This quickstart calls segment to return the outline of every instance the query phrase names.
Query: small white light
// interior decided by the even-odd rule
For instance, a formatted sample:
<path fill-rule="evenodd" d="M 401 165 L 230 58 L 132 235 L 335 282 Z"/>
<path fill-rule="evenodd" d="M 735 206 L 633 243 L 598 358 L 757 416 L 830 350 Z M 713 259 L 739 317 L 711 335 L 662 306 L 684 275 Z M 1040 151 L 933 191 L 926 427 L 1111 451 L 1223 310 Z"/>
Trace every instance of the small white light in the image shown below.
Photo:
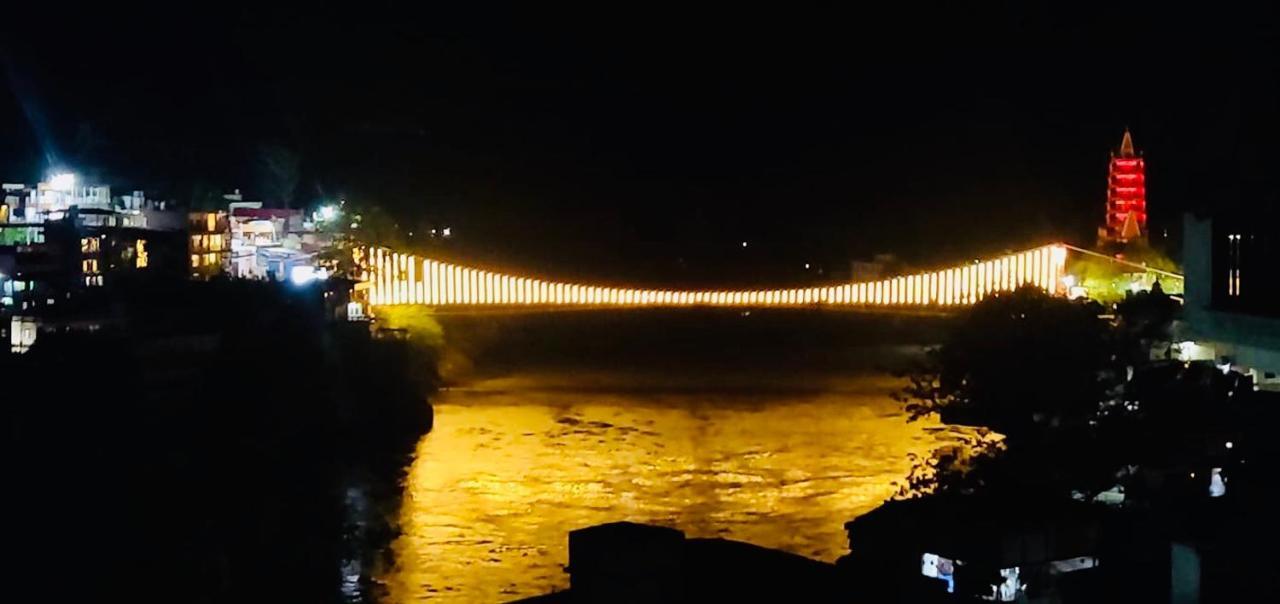
<path fill-rule="evenodd" d="M 1233 442 L 1229 441 L 1228 440 L 1225 444 L 1225 447 L 1228 449 L 1232 449 L 1233 447 Z"/>
<path fill-rule="evenodd" d="M 806 270 L 810 269 L 810 263 L 806 263 L 805 262 L 804 267 Z"/>
<path fill-rule="evenodd" d="M 742 241 L 741 243 L 741 247 L 745 248 L 748 247 L 748 242 L 746 241 Z"/>
<path fill-rule="evenodd" d="M 442 230 L 442 235 L 445 237 L 450 237 L 451 235 L 451 227 L 444 227 Z"/>

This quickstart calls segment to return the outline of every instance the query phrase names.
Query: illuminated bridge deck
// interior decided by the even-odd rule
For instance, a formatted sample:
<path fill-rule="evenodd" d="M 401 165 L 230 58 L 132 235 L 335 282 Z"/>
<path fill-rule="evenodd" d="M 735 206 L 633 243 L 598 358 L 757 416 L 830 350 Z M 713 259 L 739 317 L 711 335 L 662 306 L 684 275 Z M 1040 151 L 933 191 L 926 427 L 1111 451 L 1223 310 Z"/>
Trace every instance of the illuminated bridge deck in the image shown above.
<path fill-rule="evenodd" d="M 362 283 L 358 288 L 369 305 L 421 305 L 446 308 L 521 307 L 565 308 L 704 307 L 788 307 L 939 308 L 970 305 L 989 295 L 1030 284 L 1055 294 L 1063 293 L 1062 278 L 1068 249 L 1062 244 L 1054 244 L 934 271 L 914 273 L 874 281 L 834 283 L 800 288 L 700 290 L 634 288 L 538 279 L 433 260 L 378 247 L 359 248 L 354 252 Z"/>

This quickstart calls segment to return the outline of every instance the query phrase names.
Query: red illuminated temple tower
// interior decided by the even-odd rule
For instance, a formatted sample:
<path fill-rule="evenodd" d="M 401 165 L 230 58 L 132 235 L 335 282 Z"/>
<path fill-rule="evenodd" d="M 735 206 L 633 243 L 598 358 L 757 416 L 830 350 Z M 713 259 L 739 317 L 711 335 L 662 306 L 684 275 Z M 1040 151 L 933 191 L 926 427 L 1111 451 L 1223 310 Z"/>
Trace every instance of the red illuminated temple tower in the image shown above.
<path fill-rule="evenodd" d="M 1102 241 L 1127 242 L 1145 237 L 1147 232 L 1147 217 L 1145 191 L 1144 161 L 1135 150 L 1130 132 L 1126 129 L 1118 152 L 1111 152 L 1105 225 L 1098 230 Z"/>

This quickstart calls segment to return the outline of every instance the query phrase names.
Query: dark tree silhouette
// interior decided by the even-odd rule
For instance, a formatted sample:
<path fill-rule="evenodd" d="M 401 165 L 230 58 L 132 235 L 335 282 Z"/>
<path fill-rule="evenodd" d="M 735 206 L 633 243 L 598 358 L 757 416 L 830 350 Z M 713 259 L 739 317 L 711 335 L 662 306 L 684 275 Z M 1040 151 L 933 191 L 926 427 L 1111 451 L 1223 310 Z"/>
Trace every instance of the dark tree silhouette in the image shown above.
<path fill-rule="evenodd" d="M 936 413 L 946 422 L 991 428 L 1005 437 L 1001 446 L 983 445 L 975 455 L 959 456 L 947 451 L 922 461 L 924 472 L 916 471 L 914 489 L 929 486 L 963 488 L 1015 484 L 1056 491 L 1099 491 L 1114 482 L 1114 464 L 1098 449 L 1095 423 L 1101 409 L 1115 397 L 1118 383 L 1110 331 L 1098 305 L 1052 297 L 1036 287 L 1023 287 L 1011 293 L 993 295 L 974 306 L 956 323 L 942 345 L 930 351 L 923 362 L 908 373 L 909 383 L 897 396 L 913 419 Z"/>
<path fill-rule="evenodd" d="M 941 346 L 930 351 L 925 362 L 909 374 L 911 381 L 900 397 L 913 417 L 939 412 L 945 421 L 990 427 L 1012 439 L 1040 436 L 1045 428 L 1084 423 L 1093 417 L 1113 384 L 1108 324 L 1098 316 L 1102 310 L 1095 304 L 1075 302 L 1053 297 L 1034 287 L 1025 287 L 1008 294 L 997 294 L 978 303 L 959 321 Z"/>
<path fill-rule="evenodd" d="M 0 441 L 11 483 L 11 510 L 24 521 L 8 533 L 8 542 L 21 556 L 16 572 L 26 578 L 16 591 L 46 592 L 53 584 L 64 598 L 92 601 L 175 602 L 343 602 L 343 575 L 359 572 L 366 602 L 378 598 L 373 580 L 392 539 L 402 476 L 416 441 L 431 425 L 431 409 L 425 398 L 434 385 L 433 361 L 404 341 L 371 338 L 360 324 L 326 324 L 318 291 L 297 291 L 259 283 L 209 282 L 123 292 L 108 304 L 115 316 L 95 333 L 44 334 L 26 355 L 0 355 L 0 374 L 23 377 L 10 386 L 0 417 Z M 76 557 L 77 582 L 64 582 L 67 556 Z"/>
<path fill-rule="evenodd" d="M 1180 310 L 1179 304 L 1165 293 L 1157 281 L 1151 290 L 1128 294 L 1117 306 L 1119 350 L 1123 360 L 1134 366 L 1144 364 L 1150 359 L 1150 352 L 1154 346 L 1163 346 L 1165 359 L 1169 357 L 1171 352 L 1168 347 L 1172 338 L 1172 325 Z"/>
<path fill-rule="evenodd" d="M 300 178 L 300 168 L 301 160 L 297 153 L 286 147 L 279 145 L 264 145 L 259 149 L 257 167 L 259 182 L 265 201 L 287 209 L 292 207 Z"/>

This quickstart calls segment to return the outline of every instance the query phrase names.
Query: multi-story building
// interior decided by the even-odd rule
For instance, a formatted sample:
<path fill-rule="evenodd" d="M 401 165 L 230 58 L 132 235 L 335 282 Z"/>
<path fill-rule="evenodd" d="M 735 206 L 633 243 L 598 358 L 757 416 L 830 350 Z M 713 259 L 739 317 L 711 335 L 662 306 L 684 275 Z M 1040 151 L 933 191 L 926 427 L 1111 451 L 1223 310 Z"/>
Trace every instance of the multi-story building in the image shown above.
<path fill-rule="evenodd" d="M 328 237 L 315 232 L 314 225 L 307 222 L 301 210 L 263 208 L 260 202 L 234 202 L 229 205 L 231 241 L 231 273 L 240 278 L 283 280 L 293 278 L 297 275 L 312 275 L 316 268 L 316 253 L 330 243 Z"/>
<path fill-rule="evenodd" d="M 163 224 L 168 216 L 162 205 L 147 201 L 140 191 L 113 200 L 106 186 L 77 186 L 75 176 L 60 175 L 34 187 L 18 184 L 3 185 L 4 201 L 0 211 L 0 323 L 23 342 L 14 341 L 12 350 L 24 351 L 46 317 L 57 315 L 80 295 L 109 284 L 115 279 L 152 276 L 180 269 L 185 255 L 181 231 L 149 228 L 149 217 Z"/>
<path fill-rule="evenodd" d="M 188 213 L 188 249 L 191 278 L 206 280 L 226 273 L 231 268 L 231 242 L 230 223 L 228 213 L 224 211 L 203 211 Z"/>
<path fill-rule="evenodd" d="M 1179 346 L 1181 356 L 1188 360 L 1212 360 L 1225 369 L 1233 369 L 1252 376 L 1257 388 L 1280 391 L 1280 282 L 1275 277 L 1275 267 L 1280 266 L 1280 235 L 1274 228 L 1274 217 L 1224 211 L 1206 219 L 1189 214 L 1184 219 L 1184 263 L 1186 272 L 1184 322 L 1180 326 L 1184 341 Z"/>

